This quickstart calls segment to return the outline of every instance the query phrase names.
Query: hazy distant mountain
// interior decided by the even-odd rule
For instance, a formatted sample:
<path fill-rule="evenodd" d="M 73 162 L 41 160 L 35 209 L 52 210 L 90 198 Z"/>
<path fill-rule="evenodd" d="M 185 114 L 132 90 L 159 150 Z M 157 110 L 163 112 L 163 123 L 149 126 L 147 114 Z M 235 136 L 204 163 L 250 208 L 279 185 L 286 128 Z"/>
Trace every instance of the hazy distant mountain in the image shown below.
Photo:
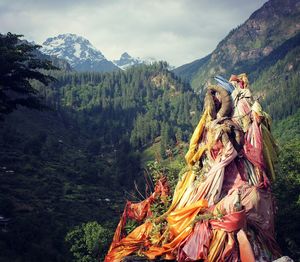
<path fill-rule="evenodd" d="M 62 34 L 55 37 L 48 38 L 43 44 L 41 51 L 46 54 L 51 56 L 55 56 L 59 58 L 64 59 L 77 71 L 91 71 L 108 72 L 120 69 L 110 61 L 106 59 L 104 55 L 98 50 L 86 39 L 80 36 L 73 34 Z"/>
<path fill-rule="evenodd" d="M 212 75 L 221 74 L 228 77 L 233 73 L 239 73 L 243 71 L 248 71 L 252 70 L 265 58 L 273 54 L 286 41 L 296 36 L 300 29 L 300 1 L 296 0 L 270 0 L 259 9 L 252 14 L 246 22 L 230 32 L 218 45 L 214 51 L 207 57 L 182 66 L 173 71 L 181 76 L 189 79 L 194 89 L 199 90 Z"/>
<path fill-rule="evenodd" d="M 143 59 L 138 57 L 136 58 L 135 58 L 131 56 L 126 52 L 124 52 L 118 60 L 113 60 L 114 64 L 115 64 L 120 68 L 124 70 L 132 66 L 133 66 L 141 64 L 150 64 L 156 61 L 154 58 L 147 58 Z"/>

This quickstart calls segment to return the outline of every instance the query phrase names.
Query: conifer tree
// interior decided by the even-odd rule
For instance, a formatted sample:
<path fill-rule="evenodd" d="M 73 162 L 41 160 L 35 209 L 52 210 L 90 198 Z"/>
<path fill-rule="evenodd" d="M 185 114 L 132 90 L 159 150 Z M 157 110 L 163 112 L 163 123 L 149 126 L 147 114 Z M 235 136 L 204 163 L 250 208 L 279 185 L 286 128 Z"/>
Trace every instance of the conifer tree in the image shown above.
<path fill-rule="evenodd" d="M 51 69 L 56 69 L 50 61 L 38 59 L 38 50 L 39 46 L 30 44 L 30 43 L 21 40 L 22 35 L 7 33 L 6 35 L 0 34 L 0 118 L 16 109 L 19 104 L 30 108 L 41 108 L 42 105 L 38 96 L 38 92 L 32 85 L 31 80 L 36 80 L 46 85 L 50 82 L 54 80 L 54 78 L 41 72 L 40 69 L 50 70 Z"/>

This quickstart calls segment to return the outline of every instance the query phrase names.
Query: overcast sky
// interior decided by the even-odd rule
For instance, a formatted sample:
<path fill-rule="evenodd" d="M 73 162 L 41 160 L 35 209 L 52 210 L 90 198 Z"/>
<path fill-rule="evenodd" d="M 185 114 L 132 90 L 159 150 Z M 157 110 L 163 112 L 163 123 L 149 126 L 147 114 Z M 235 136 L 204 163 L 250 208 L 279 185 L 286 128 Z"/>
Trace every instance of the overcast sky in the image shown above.
<path fill-rule="evenodd" d="M 41 44 L 49 37 L 64 33 L 74 33 L 86 38 L 110 60 L 118 58 L 125 51 L 135 57 L 153 57 L 159 60 L 166 60 L 172 65 L 178 66 L 193 61 L 206 55 L 213 51 L 218 43 L 228 34 L 230 30 L 246 21 L 252 13 L 263 5 L 267 0 L 85 0 L 0 0 L 0 33 L 10 32 L 23 34 L 25 38 Z"/>

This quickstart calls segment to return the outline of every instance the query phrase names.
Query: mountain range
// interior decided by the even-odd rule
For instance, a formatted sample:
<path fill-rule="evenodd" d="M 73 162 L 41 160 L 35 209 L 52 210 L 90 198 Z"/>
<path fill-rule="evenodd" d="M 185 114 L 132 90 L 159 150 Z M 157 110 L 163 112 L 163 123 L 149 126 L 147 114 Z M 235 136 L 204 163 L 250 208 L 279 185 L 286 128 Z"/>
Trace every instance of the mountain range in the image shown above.
<path fill-rule="evenodd" d="M 205 84 L 207 79 L 214 75 L 219 74 L 229 77 L 231 73 L 238 73 L 244 71 L 251 71 L 261 61 L 267 57 L 274 55 L 285 41 L 290 39 L 299 33 L 300 29 L 300 2 L 296 0 L 271 0 L 266 3 L 259 9 L 252 14 L 247 21 L 230 32 L 217 46 L 213 52 L 204 57 L 174 69 L 174 73 L 191 83 L 194 90 L 201 90 Z M 152 58 L 143 59 L 133 57 L 126 52 L 123 53 L 119 59 L 110 61 L 95 47 L 85 38 L 77 35 L 68 33 L 48 38 L 42 45 L 41 51 L 45 54 L 50 56 L 54 60 L 57 58 L 67 61 L 74 70 L 79 71 L 109 72 L 121 69 L 124 70 L 132 66 L 143 64 L 150 64 L 156 61 Z"/>
<path fill-rule="evenodd" d="M 42 45 L 41 52 L 49 56 L 53 59 L 57 58 L 62 59 L 68 62 L 73 69 L 80 72 L 86 71 L 87 72 L 108 72 L 115 71 L 120 69 L 124 70 L 132 66 L 143 64 L 151 64 L 156 60 L 152 58 L 143 59 L 139 58 L 135 58 L 131 56 L 125 51 L 118 60 L 110 61 L 102 54 L 102 52 L 92 45 L 89 40 L 81 36 L 74 34 L 69 33 L 67 34 L 61 34 L 57 36 L 48 38 L 44 41 Z"/>

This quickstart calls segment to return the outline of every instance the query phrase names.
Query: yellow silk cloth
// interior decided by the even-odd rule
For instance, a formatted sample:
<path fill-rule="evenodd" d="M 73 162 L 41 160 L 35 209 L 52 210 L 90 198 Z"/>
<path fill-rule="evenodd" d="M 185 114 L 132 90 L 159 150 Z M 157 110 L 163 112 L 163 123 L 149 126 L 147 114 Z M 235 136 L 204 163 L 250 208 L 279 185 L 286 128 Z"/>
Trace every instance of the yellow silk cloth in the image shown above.
<path fill-rule="evenodd" d="M 177 236 L 188 227 L 190 227 L 195 218 L 199 212 L 203 209 L 208 207 L 208 203 L 206 199 L 202 199 L 190 205 L 174 211 L 169 214 L 167 218 L 168 223 L 169 227 L 169 231 L 175 236 Z"/>
<path fill-rule="evenodd" d="M 263 150 L 263 155 L 267 170 L 266 170 L 268 175 L 274 180 L 275 179 L 275 175 L 274 164 L 277 159 L 277 146 L 273 137 L 270 131 L 271 119 L 269 115 L 265 112 L 263 110 L 261 106 L 258 102 L 256 102 L 252 105 L 252 109 L 258 116 L 262 118 L 261 128 L 262 132 Z"/>
<path fill-rule="evenodd" d="M 267 170 L 266 170 L 268 175 L 272 177 L 273 180 L 275 180 L 275 173 L 274 166 L 275 162 L 277 159 L 277 146 L 273 137 L 271 133 L 264 124 L 261 124 L 262 133 L 263 139 L 263 155 L 266 165 Z"/>
<path fill-rule="evenodd" d="M 234 261 L 238 261 L 236 257 L 235 258 L 236 254 L 232 254 L 235 250 L 234 251 L 236 244 L 234 238 L 234 232 L 227 232 L 223 230 L 213 230 L 213 235 L 209 249 L 209 253 L 208 256 L 207 261 L 212 262 Z M 256 262 L 255 257 L 250 243 L 244 230 L 242 229 L 237 232 L 237 239 L 240 257 L 240 262 Z M 232 260 L 227 259 L 232 255 Z"/>
<path fill-rule="evenodd" d="M 194 180 L 195 178 L 195 172 L 194 172 L 191 170 L 190 170 L 186 172 L 181 179 L 177 184 L 173 197 L 172 202 L 167 212 L 160 217 L 163 218 L 164 218 L 171 212 L 175 209 L 177 205 L 180 201 L 187 188 L 189 187 Z"/>
<path fill-rule="evenodd" d="M 164 255 L 164 259 L 174 259 L 173 254 L 172 256 L 172 251 L 177 248 L 180 243 L 192 232 L 193 228 L 194 221 L 197 215 L 201 210 L 205 210 L 208 206 L 207 200 L 202 199 L 188 206 L 174 211 L 169 214 L 166 219 L 168 222 L 168 226 L 170 234 L 168 243 L 161 246 L 150 246 L 149 250 L 143 253 L 150 259 L 154 259 L 158 256 Z"/>
<path fill-rule="evenodd" d="M 194 163 L 198 161 L 205 150 L 205 147 L 199 147 L 198 149 L 198 143 L 200 138 L 203 133 L 205 126 L 206 121 L 208 116 L 208 110 L 206 109 L 203 114 L 194 132 L 190 141 L 190 144 L 189 149 L 185 156 L 186 162 L 190 165 L 194 165 Z"/>
<path fill-rule="evenodd" d="M 206 146 L 202 146 L 198 147 L 198 143 L 203 133 L 208 115 L 208 111 L 206 110 L 205 110 L 194 132 L 190 141 L 190 144 L 189 149 L 185 156 L 185 158 L 187 162 L 190 167 L 201 158 L 201 157 L 207 148 Z M 187 188 L 191 185 L 195 178 L 195 173 L 190 169 L 189 171 L 185 172 L 181 179 L 178 182 L 176 186 L 174 194 L 172 200 L 172 202 L 168 210 L 165 214 L 163 214 L 161 218 L 165 217 L 176 208 L 177 204 L 178 204 Z"/>
<path fill-rule="evenodd" d="M 168 223 L 173 239 L 169 239 L 168 244 L 161 246 L 150 246 L 149 251 L 142 252 L 151 259 L 164 254 L 166 259 L 172 259 L 174 258 L 171 253 L 173 249 L 178 246 L 180 242 L 188 236 L 192 230 L 192 223 L 199 211 L 208 205 L 206 200 L 201 200 L 187 207 L 174 211 L 174 210 L 182 197 L 184 193 L 194 180 L 195 174 L 191 169 L 186 172 L 177 184 L 173 197 L 171 205 L 166 213 L 156 220 L 158 222 L 164 219 L 167 219 Z M 149 243 L 145 243 L 150 239 L 150 234 L 153 224 L 148 221 L 137 228 L 127 236 L 119 241 L 120 234 L 116 236 L 105 259 L 105 262 L 117 262 L 122 260 L 126 256 L 134 252 L 138 251 L 141 247 L 145 247 L 149 246 Z M 206 121 L 208 114 L 206 110 L 202 116 L 197 127 L 192 136 L 189 150 L 185 157 L 188 164 L 191 166 L 198 161 L 206 149 L 206 147 L 202 147 L 198 148 L 198 142 L 202 135 L 204 130 Z M 118 229 L 119 234 L 125 221 L 119 222 Z M 178 224 L 181 226 L 177 229 Z"/>

